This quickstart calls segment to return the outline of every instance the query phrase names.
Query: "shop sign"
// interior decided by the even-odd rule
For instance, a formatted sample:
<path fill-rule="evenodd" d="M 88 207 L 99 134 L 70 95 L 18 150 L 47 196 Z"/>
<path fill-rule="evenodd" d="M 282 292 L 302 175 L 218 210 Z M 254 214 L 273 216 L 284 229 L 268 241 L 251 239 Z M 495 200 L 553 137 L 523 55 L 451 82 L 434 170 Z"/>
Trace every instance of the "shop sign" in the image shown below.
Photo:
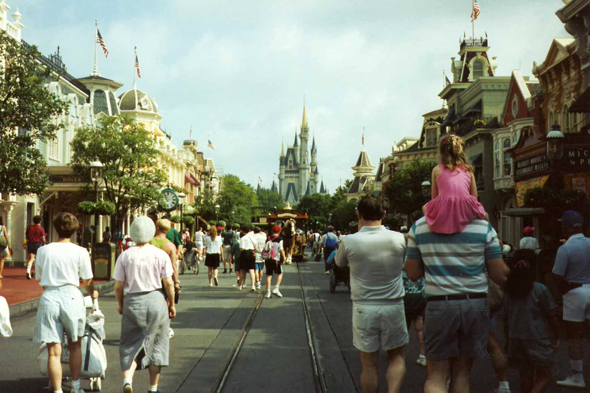
<path fill-rule="evenodd" d="M 516 199 L 517 207 L 524 207 L 524 197 L 527 191 L 534 188 L 539 187 L 544 187 L 549 177 L 550 176 L 543 176 L 515 183 Z"/>
<path fill-rule="evenodd" d="M 564 174 L 564 187 L 567 189 L 575 189 L 583 191 L 586 195 L 590 195 L 590 173 L 574 173 L 572 174 Z"/>
<path fill-rule="evenodd" d="M 566 158 L 569 166 L 572 167 L 579 168 L 590 169 L 590 146 L 583 146 L 581 147 L 569 147 L 566 151 Z"/>
<path fill-rule="evenodd" d="M 543 154 L 517 161 L 516 162 L 516 168 L 515 173 L 517 177 L 520 177 L 545 171 L 549 169 L 549 164 L 547 156 L 544 152 Z"/>
<path fill-rule="evenodd" d="M 89 181 L 88 179 L 81 175 L 50 175 L 48 180 L 52 183 L 88 183 Z"/>

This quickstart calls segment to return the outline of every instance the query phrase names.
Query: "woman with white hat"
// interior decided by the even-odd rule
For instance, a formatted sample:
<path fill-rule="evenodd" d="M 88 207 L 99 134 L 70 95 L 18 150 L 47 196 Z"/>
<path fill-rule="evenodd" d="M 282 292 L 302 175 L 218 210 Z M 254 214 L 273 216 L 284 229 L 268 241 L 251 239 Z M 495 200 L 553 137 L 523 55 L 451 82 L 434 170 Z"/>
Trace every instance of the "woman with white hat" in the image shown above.
<path fill-rule="evenodd" d="M 143 216 L 135 219 L 130 228 L 131 238 L 137 245 L 128 249 L 119 256 L 114 270 L 115 290 L 119 313 L 123 316 L 119 349 L 121 368 L 123 372 L 123 393 L 132 393 L 133 376 L 136 369 L 149 368 L 150 392 L 158 392 L 157 388 L 161 367 L 169 365 L 169 318 L 175 318 L 173 270 L 170 258 L 166 252 L 150 244 L 155 232 L 154 222 L 148 217 Z"/>

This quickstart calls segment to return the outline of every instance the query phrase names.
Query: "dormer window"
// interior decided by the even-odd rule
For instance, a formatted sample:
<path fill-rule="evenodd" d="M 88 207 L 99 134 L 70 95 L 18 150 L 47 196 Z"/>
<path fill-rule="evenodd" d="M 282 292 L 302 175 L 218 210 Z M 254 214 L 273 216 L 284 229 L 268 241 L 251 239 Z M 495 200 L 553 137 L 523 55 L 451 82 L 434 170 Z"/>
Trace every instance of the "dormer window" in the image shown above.
<path fill-rule="evenodd" d="M 475 80 L 483 76 L 483 62 L 479 61 L 475 61 L 473 65 L 473 79 Z"/>

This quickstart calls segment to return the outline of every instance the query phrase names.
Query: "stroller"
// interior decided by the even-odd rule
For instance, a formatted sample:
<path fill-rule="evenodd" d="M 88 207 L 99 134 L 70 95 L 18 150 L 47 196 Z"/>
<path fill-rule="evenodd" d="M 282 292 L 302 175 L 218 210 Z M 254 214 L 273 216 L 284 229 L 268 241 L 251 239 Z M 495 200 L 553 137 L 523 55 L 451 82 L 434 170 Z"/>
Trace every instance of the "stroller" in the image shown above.
<path fill-rule="evenodd" d="M 188 247 L 188 241 L 187 246 L 184 253 L 183 258 L 180 269 L 180 274 L 184 274 L 186 268 L 190 269 L 192 268 L 194 274 L 199 274 L 200 268 L 198 252 L 195 246 Z"/>
<path fill-rule="evenodd" d="M 330 255 L 326 261 L 328 265 L 330 270 L 329 277 L 329 284 L 330 292 L 335 293 L 337 286 L 347 286 L 349 293 L 351 289 L 350 284 L 350 269 L 348 266 L 344 267 L 339 267 L 335 264 L 334 260 L 338 250 L 334 250 Z"/>
<path fill-rule="evenodd" d="M 89 383 L 90 391 L 101 391 L 102 387 L 101 381 L 105 376 L 107 365 L 107 359 L 105 350 L 103 345 L 103 341 L 106 337 L 104 329 L 104 315 L 99 309 L 97 300 L 93 300 L 88 296 L 84 298 L 87 313 L 85 331 L 85 335 L 81 338 L 82 362 L 81 379 L 88 379 Z M 62 354 L 61 359 L 63 377 L 70 377 L 69 361 L 70 353 L 65 335 L 62 341 Z M 48 352 L 45 342 L 40 346 L 37 358 L 39 363 L 41 375 L 48 376 L 47 364 L 48 358 Z"/>

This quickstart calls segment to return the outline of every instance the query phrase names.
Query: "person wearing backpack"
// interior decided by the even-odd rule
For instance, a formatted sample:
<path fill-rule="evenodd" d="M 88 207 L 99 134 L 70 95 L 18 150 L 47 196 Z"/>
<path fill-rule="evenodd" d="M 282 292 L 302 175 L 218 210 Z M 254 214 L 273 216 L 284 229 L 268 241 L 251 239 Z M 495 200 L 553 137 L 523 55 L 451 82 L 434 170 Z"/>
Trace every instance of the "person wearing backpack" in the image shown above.
<path fill-rule="evenodd" d="M 2 216 L 0 216 L 0 274 L 0 279 L 3 279 L 2 274 L 6 257 L 10 254 L 12 255 L 12 250 L 9 239 L 6 227 L 4 225 Z"/>
<path fill-rule="evenodd" d="M 231 248 L 235 234 L 232 230 L 231 224 L 227 224 L 224 232 L 221 232 L 221 236 L 223 240 L 223 246 L 222 246 L 224 262 L 224 269 L 223 274 L 227 274 L 227 266 L 229 263 L 229 273 L 231 274 L 233 271 L 233 265 L 231 261 L 230 254 Z"/>
<path fill-rule="evenodd" d="M 339 241 L 338 237 L 334 233 L 334 227 L 330 225 L 327 229 L 328 232 L 323 236 L 321 240 L 321 244 L 324 256 L 325 266 L 325 273 L 327 276 L 332 265 L 327 262 L 329 257 L 332 252 L 338 248 Z"/>
<path fill-rule="evenodd" d="M 277 275 L 277 279 L 275 287 L 272 294 L 282 299 L 282 295 L 279 289 L 283 277 L 282 262 L 286 258 L 283 246 L 283 240 L 281 236 L 280 238 L 281 228 L 279 225 L 275 225 L 272 230 L 273 234 L 267 242 L 264 248 L 265 253 L 266 277 L 266 291 L 265 298 L 271 298 L 271 292 L 272 278 L 275 272 Z"/>

